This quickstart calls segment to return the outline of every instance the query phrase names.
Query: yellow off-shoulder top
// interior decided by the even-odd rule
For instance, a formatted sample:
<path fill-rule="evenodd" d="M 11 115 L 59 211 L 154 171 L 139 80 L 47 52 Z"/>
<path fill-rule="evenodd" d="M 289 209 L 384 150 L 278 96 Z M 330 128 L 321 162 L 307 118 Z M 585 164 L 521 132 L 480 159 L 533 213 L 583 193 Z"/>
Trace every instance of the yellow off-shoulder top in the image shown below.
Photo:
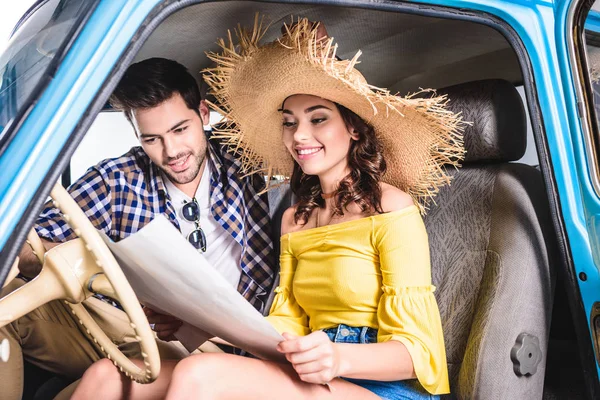
<path fill-rule="evenodd" d="M 331 225 L 289 233 L 281 237 L 280 282 L 268 319 L 278 331 L 302 335 L 343 324 L 358 327 L 367 326 L 378 330 L 378 342 L 397 340 L 404 344 L 411 355 L 416 376 L 423 387 L 432 394 L 449 393 L 448 372 L 440 317 L 432 286 L 428 239 L 418 208 L 411 206 L 401 210 Z"/>

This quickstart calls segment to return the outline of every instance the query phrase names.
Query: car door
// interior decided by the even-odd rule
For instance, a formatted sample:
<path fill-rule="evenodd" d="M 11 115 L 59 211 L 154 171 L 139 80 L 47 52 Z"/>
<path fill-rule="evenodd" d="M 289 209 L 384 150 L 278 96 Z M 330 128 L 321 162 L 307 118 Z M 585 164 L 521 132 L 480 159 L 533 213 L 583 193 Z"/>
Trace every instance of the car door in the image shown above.
<path fill-rule="evenodd" d="M 599 372 L 600 350 L 600 177 L 599 129 L 600 104 L 598 74 L 600 66 L 600 2 L 572 0 L 566 0 L 558 3 L 555 9 L 555 28 L 557 57 L 561 67 L 559 84 L 563 90 L 567 127 L 562 133 L 565 139 L 565 148 L 558 148 L 564 155 L 560 161 L 560 168 L 565 179 L 558 183 L 563 193 L 561 200 L 565 226 L 572 257 L 572 270 L 566 272 L 565 281 L 570 290 L 572 311 L 581 344 L 588 347 L 585 352 L 594 362 L 594 371 L 588 371 L 591 377 Z M 597 393 L 597 374 L 592 393 Z"/>
<path fill-rule="evenodd" d="M 142 22 L 154 9 L 159 0 L 143 1 L 130 1 L 84 2 L 72 0 L 49 0 L 38 2 L 22 20 L 0 61 L 1 84 L 0 89 L 0 172 L 0 278 L 0 283 L 4 280 L 27 235 L 24 227 L 30 227 L 52 187 L 68 165 L 69 157 L 61 157 L 63 153 L 71 154 L 95 116 L 104 104 L 106 96 L 98 96 L 99 89 L 111 90 L 115 83 L 107 86 L 105 82 Z"/>

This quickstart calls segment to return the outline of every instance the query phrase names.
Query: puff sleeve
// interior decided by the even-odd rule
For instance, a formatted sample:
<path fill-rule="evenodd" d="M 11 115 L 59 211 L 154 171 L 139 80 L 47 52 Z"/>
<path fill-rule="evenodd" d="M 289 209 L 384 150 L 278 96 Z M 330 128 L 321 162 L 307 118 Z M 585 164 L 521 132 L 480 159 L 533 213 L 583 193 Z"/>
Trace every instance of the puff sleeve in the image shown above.
<path fill-rule="evenodd" d="M 308 335 L 310 332 L 308 325 L 308 318 L 306 313 L 297 303 L 293 293 L 293 280 L 297 263 L 297 260 L 291 252 L 289 242 L 289 235 L 281 237 L 280 272 L 280 280 L 279 285 L 275 290 L 276 294 L 267 319 L 279 333 L 287 332 L 302 336 Z"/>
<path fill-rule="evenodd" d="M 416 211 L 409 214 L 403 214 L 397 218 L 390 218 L 374 231 L 374 239 L 379 253 L 383 292 L 378 305 L 377 317 L 379 326 L 378 342 L 397 340 L 405 345 L 412 358 L 415 373 L 422 386 L 432 394 L 443 394 L 449 392 L 447 364 L 440 316 L 434 293 L 435 288 L 431 283 L 431 272 L 427 234 L 420 214 Z"/>

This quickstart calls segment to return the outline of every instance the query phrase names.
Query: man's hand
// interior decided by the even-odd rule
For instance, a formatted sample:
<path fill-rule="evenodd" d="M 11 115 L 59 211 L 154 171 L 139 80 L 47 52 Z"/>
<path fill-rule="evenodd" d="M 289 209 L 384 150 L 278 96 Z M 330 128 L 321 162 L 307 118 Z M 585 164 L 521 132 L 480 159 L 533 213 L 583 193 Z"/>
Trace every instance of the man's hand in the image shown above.
<path fill-rule="evenodd" d="M 300 337 L 286 333 L 282 333 L 285 340 L 279 343 L 277 349 L 281 352 L 285 354 L 286 358 L 293 366 L 302 381 L 310 383 L 322 384 L 326 384 L 335 378 L 340 375 L 340 356 L 335 344 L 331 342 L 327 334 L 321 331 L 316 331 L 306 336 Z"/>
<path fill-rule="evenodd" d="M 143 309 L 152 328 L 157 334 L 158 338 L 165 341 L 170 341 L 177 340 L 173 334 L 180 328 L 183 323 L 182 321 L 170 315 L 161 314 L 147 307 Z"/>

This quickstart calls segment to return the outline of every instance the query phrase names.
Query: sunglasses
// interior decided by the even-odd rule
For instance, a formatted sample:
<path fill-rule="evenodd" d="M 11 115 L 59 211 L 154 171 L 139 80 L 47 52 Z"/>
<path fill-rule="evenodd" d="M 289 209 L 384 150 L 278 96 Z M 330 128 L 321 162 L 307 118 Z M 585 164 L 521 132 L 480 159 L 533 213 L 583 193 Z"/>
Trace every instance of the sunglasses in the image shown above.
<path fill-rule="evenodd" d="M 182 215 L 184 219 L 190 222 L 194 222 L 195 226 L 194 230 L 188 234 L 187 238 L 188 242 L 194 246 L 197 250 L 201 250 L 202 252 L 206 252 L 206 238 L 204 233 L 199 224 L 200 218 L 200 208 L 195 198 L 190 202 L 185 203 L 182 208 Z"/>

